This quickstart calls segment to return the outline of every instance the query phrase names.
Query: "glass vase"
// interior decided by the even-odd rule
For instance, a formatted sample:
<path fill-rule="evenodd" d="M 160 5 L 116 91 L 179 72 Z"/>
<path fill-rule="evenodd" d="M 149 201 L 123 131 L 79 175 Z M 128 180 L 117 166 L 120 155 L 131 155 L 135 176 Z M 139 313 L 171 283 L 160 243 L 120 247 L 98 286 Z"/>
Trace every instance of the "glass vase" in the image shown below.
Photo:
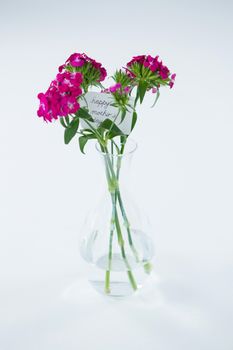
<path fill-rule="evenodd" d="M 89 264 L 89 280 L 95 289 L 99 292 L 108 296 L 117 297 L 122 297 L 131 295 L 142 287 L 152 268 L 151 261 L 154 253 L 153 244 L 149 234 L 149 224 L 145 216 L 135 203 L 130 191 L 130 166 L 132 158 L 137 148 L 137 144 L 129 139 L 125 145 L 114 145 L 112 141 L 110 147 L 103 150 L 99 144 L 95 145 L 102 160 L 105 176 L 105 183 L 102 196 L 97 207 L 87 218 L 84 227 L 84 232 L 85 236 L 81 244 L 81 255 Z M 124 153 L 121 152 L 124 147 Z"/>

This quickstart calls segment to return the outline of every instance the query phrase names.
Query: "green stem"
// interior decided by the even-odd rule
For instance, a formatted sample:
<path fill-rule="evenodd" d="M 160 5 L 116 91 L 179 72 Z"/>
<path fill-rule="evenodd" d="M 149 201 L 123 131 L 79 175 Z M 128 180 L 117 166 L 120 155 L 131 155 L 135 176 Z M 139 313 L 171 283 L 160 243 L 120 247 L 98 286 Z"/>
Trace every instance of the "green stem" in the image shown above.
<path fill-rule="evenodd" d="M 106 270 L 105 279 L 105 293 L 108 294 L 111 292 L 110 285 L 110 276 L 112 265 L 112 245 L 114 229 L 114 221 L 115 223 L 114 216 L 114 209 L 112 212 L 111 226 L 110 229 L 109 245 L 108 262 L 108 269 Z"/>
<path fill-rule="evenodd" d="M 112 138 L 111 141 L 114 145 L 117 151 L 117 153 L 120 153 L 119 147 L 118 146 Z"/>
<path fill-rule="evenodd" d="M 98 129 L 96 129 L 92 126 L 88 120 L 84 119 L 84 121 L 90 128 L 94 133 L 94 135 L 95 133 L 100 144 L 101 145 L 105 144 L 105 142 L 101 135 L 97 130 Z"/>
<path fill-rule="evenodd" d="M 131 268 L 126 255 L 124 246 L 124 242 L 120 226 L 118 216 L 116 206 L 115 208 L 115 218 L 117 234 L 118 238 L 118 242 L 121 250 L 121 253 L 127 269 L 127 273 L 131 285 L 134 290 L 137 290 L 137 285 L 132 272 L 131 269 Z"/>
<path fill-rule="evenodd" d="M 129 263 L 125 252 L 124 241 L 119 221 L 116 205 L 117 196 L 116 187 L 113 189 L 112 185 L 116 180 L 115 175 L 113 179 L 111 179 L 110 171 L 112 169 L 108 166 L 111 164 L 112 167 L 112 165 L 111 161 L 107 155 L 105 163 L 106 173 L 106 174 L 108 182 L 110 193 L 111 191 L 112 207 L 113 209 L 111 223 L 111 227 L 109 244 L 108 265 L 108 270 L 106 271 L 105 278 L 105 291 L 106 293 L 110 293 L 110 275 L 112 259 L 112 241 L 114 229 L 113 226 L 115 224 L 118 239 L 118 243 L 120 247 L 122 257 L 126 266 L 127 270 L 127 274 L 131 285 L 134 290 L 138 289 L 137 288 L 137 285 L 135 280 Z M 112 168 L 113 172 L 114 175 L 114 171 Z"/>
<path fill-rule="evenodd" d="M 140 262 L 140 259 L 137 251 L 133 243 L 132 237 L 131 234 L 130 225 L 127 217 L 126 214 L 123 204 L 121 196 L 119 189 L 118 188 L 117 195 L 119 203 L 119 204 L 123 218 L 124 222 L 125 227 L 126 226 L 128 237 L 128 241 L 132 251 L 135 257 L 136 262 Z"/>
<path fill-rule="evenodd" d="M 140 261 L 139 256 L 135 247 L 133 243 L 129 222 L 124 208 L 122 200 L 118 183 L 119 177 L 119 172 L 120 166 L 118 162 L 117 171 L 117 178 L 116 176 L 110 160 L 109 157 L 107 148 L 105 148 L 106 153 L 106 157 L 109 168 L 110 168 L 111 174 L 114 180 L 114 182 L 116 185 L 116 196 L 117 196 L 120 207 L 120 208 L 124 222 L 125 225 L 127 229 L 128 239 L 129 244 L 132 251 L 135 257 L 136 262 L 138 262 Z"/>
<path fill-rule="evenodd" d="M 108 139 L 108 135 L 109 135 L 113 127 L 118 116 L 120 112 L 120 109 L 112 122 L 112 124 L 108 131 L 106 137 L 107 135 L 107 139 Z"/>
<path fill-rule="evenodd" d="M 107 271 L 106 269 L 105 276 L 105 292 L 106 294 L 110 294 L 111 290 L 110 289 L 110 269 L 108 269 Z"/>
<path fill-rule="evenodd" d="M 110 230 L 109 245 L 108 262 L 108 266 L 105 275 L 105 293 L 108 294 L 111 292 L 110 285 L 110 276 L 112 264 L 112 245 L 114 229 L 115 219 L 115 210 L 113 205 L 112 208 L 112 215 L 110 225 Z M 106 162 L 105 163 L 105 167 L 106 173 L 109 189 L 111 188 L 111 180 L 108 168 Z M 112 199 L 112 204 L 113 202 L 113 197 Z"/>
<path fill-rule="evenodd" d="M 113 140 L 111 140 L 111 160 L 113 168 L 114 168 L 114 150 L 113 145 L 114 147 Z"/>

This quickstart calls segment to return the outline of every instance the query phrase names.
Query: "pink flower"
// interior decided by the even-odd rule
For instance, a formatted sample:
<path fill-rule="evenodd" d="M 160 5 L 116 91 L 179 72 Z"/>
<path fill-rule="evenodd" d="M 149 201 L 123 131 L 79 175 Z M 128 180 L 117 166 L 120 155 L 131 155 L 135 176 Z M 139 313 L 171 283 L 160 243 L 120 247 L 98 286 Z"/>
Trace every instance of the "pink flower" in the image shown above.
<path fill-rule="evenodd" d="M 101 81 L 105 80 L 106 76 L 107 76 L 107 72 L 105 68 L 103 67 L 101 67 L 100 70 L 100 76 L 99 81 Z"/>
<path fill-rule="evenodd" d="M 172 88 L 174 85 L 175 80 L 176 76 L 175 72 L 174 74 L 171 75 L 170 79 L 171 79 L 169 83 L 170 88 Z"/>
<path fill-rule="evenodd" d="M 116 83 L 116 84 L 110 87 L 109 90 L 111 93 L 115 93 L 117 90 L 121 89 L 121 85 L 122 87 L 121 83 Z"/>
<path fill-rule="evenodd" d="M 102 64 L 89 57 L 84 53 L 74 53 L 66 60 L 65 64 L 60 66 L 59 69 L 59 73 L 63 72 L 66 68 L 67 64 L 75 68 L 80 70 L 82 73 L 82 67 L 84 67 L 88 64 L 92 66 L 99 73 L 99 77 L 97 80 L 97 82 L 103 81 L 106 77 L 107 73 L 104 67 L 102 67 Z M 89 68 L 85 73 L 88 77 L 89 70 Z"/>
<path fill-rule="evenodd" d="M 69 96 L 71 97 L 66 97 L 62 98 L 61 103 L 61 109 L 63 116 L 67 116 L 68 114 L 72 114 L 76 112 L 80 107 L 80 106 L 75 97 Z"/>
<path fill-rule="evenodd" d="M 85 64 L 86 60 L 85 59 L 82 55 L 83 54 L 75 53 L 73 54 L 68 58 L 66 62 L 68 62 L 74 67 L 81 67 Z"/>
<path fill-rule="evenodd" d="M 124 92 L 127 94 L 130 92 L 131 88 L 132 87 L 128 86 L 124 88 Z"/>
<path fill-rule="evenodd" d="M 170 73 L 168 68 L 161 63 L 159 70 L 159 75 L 160 75 L 162 79 L 167 79 L 169 75 L 169 73 Z"/>
<path fill-rule="evenodd" d="M 144 61 L 146 57 L 145 55 L 142 55 L 138 56 L 134 56 L 131 61 L 127 63 L 127 66 L 130 67 L 134 64 L 136 63 L 143 64 Z"/>
<path fill-rule="evenodd" d="M 57 74 L 57 75 L 56 79 L 58 83 L 59 89 L 62 92 L 71 91 L 75 92 L 74 91 L 78 90 L 80 92 L 80 86 L 83 80 L 82 74 L 80 72 L 72 73 L 65 71 L 67 72 Z M 82 94 L 77 92 L 75 93 L 78 95 Z"/>
<path fill-rule="evenodd" d="M 159 59 L 158 61 L 159 56 L 156 56 L 154 59 L 152 56 L 148 55 L 143 63 L 144 67 L 150 68 L 149 69 L 153 72 L 154 72 L 159 69 L 160 64 Z"/>
<path fill-rule="evenodd" d="M 60 66 L 59 65 L 58 71 L 61 72 L 64 70 L 66 65 L 64 64 Z"/>
<path fill-rule="evenodd" d="M 37 113 L 39 117 L 43 117 L 44 120 L 50 122 L 54 119 L 58 119 L 58 117 L 66 116 L 70 114 L 76 113 L 80 106 L 76 99 L 82 94 L 82 88 L 81 90 L 80 85 L 83 79 L 82 74 L 79 72 L 74 73 L 66 72 L 57 74 L 56 79 L 52 81 L 48 89 L 45 93 L 46 94 L 40 93 L 38 97 L 40 101 L 40 105 Z"/>
<path fill-rule="evenodd" d="M 125 69 L 126 73 L 129 78 L 134 79 L 136 76 L 131 70 L 125 67 L 122 67 Z"/>
<path fill-rule="evenodd" d="M 158 74 L 164 80 L 168 78 L 170 72 L 168 68 L 167 67 L 163 65 L 161 61 L 159 61 L 159 56 L 153 57 L 151 55 L 145 56 L 147 55 L 143 55 L 134 57 L 131 61 L 127 63 L 128 71 L 129 71 L 132 78 L 132 74 L 136 75 L 137 74 L 135 70 L 133 69 L 135 64 L 138 64 L 147 68 L 152 72 Z"/>
<path fill-rule="evenodd" d="M 87 61 L 91 62 L 94 68 L 99 69 L 101 68 L 101 63 L 96 62 L 95 60 L 88 57 L 86 58 L 88 58 Z"/>
<path fill-rule="evenodd" d="M 127 64 L 126 73 L 132 80 L 132 85 L 139 87 L 140 82 L 144 82 L 147 86 L 146 87 L 147 91 L 151 90 L 153 94 L 157 92 L 161 85 L 173 87 L 176 75 L 171 73 L 167 66 L 160 60 L 158 55 L 154 57 L 150 55 L 141 55 L 133 57 Z"/>
<path fill-rule="evenodd" d="M 38 98 L 40 101 L 39 109 L 38 109 L 37 113 L 39 117 L 44 117 L 42 116 L 47 115 L 49 109 L 48 104 L 48 102 L 45 94 L 41 93 L 39 93 L 38 96 Z"/>

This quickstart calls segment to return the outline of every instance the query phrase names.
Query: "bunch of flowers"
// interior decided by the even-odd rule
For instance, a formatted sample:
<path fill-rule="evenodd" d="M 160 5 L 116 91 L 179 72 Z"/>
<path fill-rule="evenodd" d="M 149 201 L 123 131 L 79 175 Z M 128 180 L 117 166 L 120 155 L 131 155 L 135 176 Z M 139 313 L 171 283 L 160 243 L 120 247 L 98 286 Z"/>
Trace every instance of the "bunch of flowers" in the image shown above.
<path fill-rule="evenodd" d="M 80 118 L 93 121 L 90 115 L 85 110 L 80 108 L 79 100 L 84 94 L 88 92 L 89 88 L 93 86 L 98 86 L 102 88 L 101 82 L 106 78 L 107 74 L 106 70 L 102 65 L 102 64 L 84 54 L 74 53 L 67 59 L 65 63 L 58 68 L 59 73 L 56 76 L 55 80 L 52 81 L 48 89 L 45 93 L 39 93 L 38 96 L 40 103 L 37 113 L 38 116 L 43 118 L 46 122 L 52 122 L 53 119 L 60 119 L 61 124 L 66 128 L 65 133 L 65 143 L 69 143 L 70 141 L 75 135 L 78 130 Z"/>
<path fill-rule="evenodd" d="M 47 91 L 38 95 L 40 101 L 40 105 L 37 114 L 45 120 L 50 122 L 54 119 L 60 119 L 61 123 L 65 128 L 65 143 L 69 143 L 74 136 L 78 133 L 79 123 L 79 119 L 85 119 L 86 123 L 94 121 L 86 108 L 80 108 L 79 100 L 82 99 L 92 86 L 101 88 L 101 92 L 109 93 L 112 97 L 112 105 L 116 107 L 121 115 L 121 120 L 123 121 L 128 111 L 133 109 L 133 117 L 132 130 L 137 120 L 136 108 L 138 101 L 142 103 L 145 96 L 146 92 L 151 91 L 156 94 L 155 102 L 157 102 L 160 92 L 160 86 L 166 86 L 173 87 L 176 75 L 171 73 L 169 69 L 159 60 L 159 56 L 142 55 L 133 57 L 127 64 L 125 68 L 116 71 L 113 76 L 114 84 L 108 88 L 104 88 L 102 84 L 107 75 L 106 69 L 98 62 L 84 53 L 73 53 L 59 69 L 56 79 L 52 81 Z M 120 135 L 119 128 L 114 123 L 114 121 L 106 121 L 99 126 L 99 130 L 95 130 L 90 123 L 88 131 L 81 129 L 80 144 L 81 151 L 88 140 L 96 138 L 101 144 L 105 146 L 109 139 Z M 130 102 L 135 88 L 136 88 L 133 107 Z M 112 133 L 113 125 L 115 130 L 119 130 L 115 133 Z M 111 128 L 111 135 L 109 132 Z"/>
<path fill-rule="evenodd" d="M 114 169 L 114 162 L 109 155 L 115 151 L 120 157 L 124 152 L 124 148 L 129 135 L 124 134 L 116 123 L 116 119 L 112 120 L 106 119 L 96 126 L 93 118 L 88 109 L 80 106 L 80 99 L 85 100 L 85 96 L 92 86 L 101 88 L 101 92 L 109 94 L 112 99 L 112 104 L 118 111 L 117 117 L 121 114 L 121 122 L 128 116 L 127 112 L 131 112 L 132 118 L 130 134 L 134 127 L 137 121 L 137 114 L 136 110 L 138 102 L 142 103 L 147 92 L 156 93 L 155 104 L 160 94 L 160 88 L 163 86 L 173 87 L 176 75 L 171 73 L 169 69 L 161 61 L 158 56 L 142 55 L 133 57 L 124 68 L 117 70 L 113 76 L 114 84 L 106 89 L 102 84 L 107 75 L 106 71 L 102 64 L 84 54 L 74 53 L 68 58 L 64 64 L 59 67 L 59 71 L 55 79 L 51 83 L 47 91 L 38 95 L 40 102 L 39 108 L 37 112 L 38 116 L 43 118 L 47 122 L 51 122 L 55 119 L 60 119 L 61 124 L 65 128 L 64 135 L 64 140 L 67 145 L 75 136 L 79 135 L 79 145 L 80 149 L 84 154 L 84 148 L 88 141 L 95 139 L 99 144 L 102 151 L 106 156 L 106 174 L 113 207 L 111 221 L 111 234 L 117 232 L 119 244 L 123 260 L 126 264 L 129 281 L 133 289 L 137 290 L 137 283 L 134 277 L 129 263 L 126 259 L 124 247 L 124 238 L 121 233 L 126 231 L 128 242 L 136 261 L 142 264 L 146 273 L 150 273 L 151 267 L 149 262 L 141 261 L 133 240 L 127 215 L 121 196 L 118 180 L 119 179 L 120 163 L 117 162 L 117 170 Z M 108 258 L 108 270 L 106 270 L 105 285 L 105 292 L 110 294 L 110 281 L 112 244 L 110 242 Z M 124 223 L 122 229 L 116 220 L 117 216 L 117 210 L 121 212 Z M 80 119 L 86 122 L 80 124 Z"/>
<path fill-rule="evenodd" d="M 132 107 L 130 104 L 130 96 L 133 86 L 133 80 L 131 77 L 121 70 L 117 70 L 112 78 L 115 82 L 115 84 L 106 89 L 102 90 L 102 92 L 108 93 L 112 95 L 113 99 L 113 101 L 112 105 L 118 108 L 119 112 L 122 116 L 122 120 L 123 120 L 126 114 L 127 110 L 131 109 Z"/>
<path fill-rule="evenodd" d="M 176 74 L 172 74 L 168 68 L 163 63 L 159 58 L 159 56 L 152 57 L 151 55 L 142 55 L 133 57 L 127 64 L 127 66 L 125 69 L 127 73 L 133 79 L 135 87 L 137 85 L 137 91 L 136 100 L 140 99 L 141 104 L 147 91 L 151 90 L 153 93 L 157 93 L 156 103 L 160 93 L 159 90 L 160 86 L 168 86 L 171 88 L 173 87 L 176 76 Z"/>
<path fill-rule="evenodd" d="M 175 82 L 174 81 L 176 75 L 175 74 L 171 74 L 168 68 L 159 60 L 159 56 L 153 57 L 149 55 L 148 56 L 144 55 L 140 55 L 142 56 L 137 56 L 133 57 L 131 61 L 127 63 L 128 70 L 129 74 L 130 75 L 134 78 L 143 78 L 148 79 L 149 77 L 154 80 L 157 78 L 157 84 L 169 85 L 171 89 L 173 86 L 173 84 L 171 84 L 171 81 Z M 152 74 L 149 73 L 151 72 Z"/>
<path fill-rule="evenodd" d="M 39 117 L 43 117 L 44 120 L 50 122 L 54 119 L 58 119 L 58 117 L 65 117 L 69 115 L 77 112 L 80 107 L 78 102 L 78 98 L 82 93 L 81 85 L 83 78 L 81 73 L 71 73 L 67 71 L 66 72 L 57 74 L 56 79 L 52 81 L 48 89 L 45 93 L 40 93 L 38 96 L 40 103 L 38 114 Z"/>
<path fill-rule="evenodd" d="M 89 86 L 101 86 L 100 82 L 104 81 L 107 75 L 106 69 L 102 66 L 102 64 L 93 59 L 89 57 L 84 53 L 74 53 L 66 60 L 65 64 L 61 65 L 59 68 L 59 72 L 65 71 L 67 70 L 73 72 L 81 72 L 83 75 L 83 85 L 84 91 L 87 91 Z"/>

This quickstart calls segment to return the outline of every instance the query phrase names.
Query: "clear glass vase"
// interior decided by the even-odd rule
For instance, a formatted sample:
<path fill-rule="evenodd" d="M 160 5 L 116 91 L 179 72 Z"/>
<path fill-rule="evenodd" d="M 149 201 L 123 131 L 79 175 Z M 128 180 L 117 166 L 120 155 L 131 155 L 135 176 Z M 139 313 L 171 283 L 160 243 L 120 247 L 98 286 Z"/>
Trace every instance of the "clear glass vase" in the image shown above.
<path fill-rule="evenodd" d="M 110 149 L 103 152 L 98 144 L 96 147 L 102 159 L 106 179 L 104 188 L 103 195 L 97 207 L 87 218 L 84 227 L 84 232 L 85 236 L 81 244 L 81 254 L 86 261 L 90 264 L 89 269 L 89 280 L 95 289 L 99 292 L 108 296 L 119 297 L 129 296 L 141 288 L 146 278 L 150 274 L 152 267 L 151 261 L 154 253 L 152 241 L 148 233 L 149 227 L 146 217 L 138 208 L 134 201 L 130 192 L 130 165 L 132 157 L 137 147 L 135 142 L 128 140 L 124 148 L 124 154 L 118 154 L 122 149 L 122 145 L 117 146 L 112 143 Z"/>

